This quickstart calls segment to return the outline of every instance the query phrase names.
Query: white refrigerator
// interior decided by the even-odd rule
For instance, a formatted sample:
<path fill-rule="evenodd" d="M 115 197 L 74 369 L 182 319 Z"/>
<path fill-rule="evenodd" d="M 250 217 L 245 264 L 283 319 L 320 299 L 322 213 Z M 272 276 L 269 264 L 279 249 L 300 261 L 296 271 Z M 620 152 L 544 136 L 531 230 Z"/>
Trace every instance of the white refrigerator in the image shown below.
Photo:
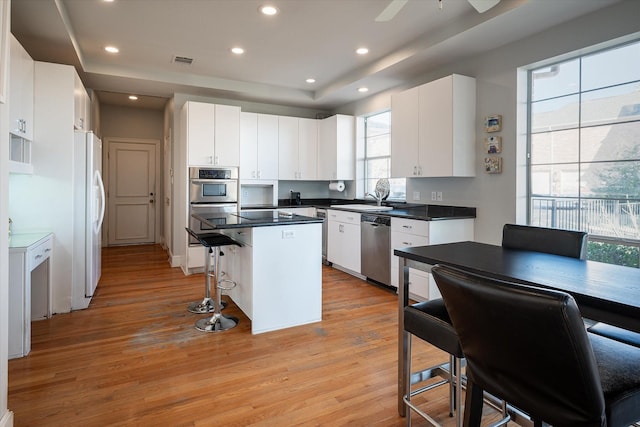
<path fill-rule="evenodd" d="M 102 142 L 91 132 L 75 131 L 74 169 L 74 232 L 73 293 L 72 309 L 82 309 L 88 306 L 98 284 L 101 274 L 101 249 L 102 243 L 101 230 L 105 212 L 105 191 L 101 173 L 102 169 Z"/>

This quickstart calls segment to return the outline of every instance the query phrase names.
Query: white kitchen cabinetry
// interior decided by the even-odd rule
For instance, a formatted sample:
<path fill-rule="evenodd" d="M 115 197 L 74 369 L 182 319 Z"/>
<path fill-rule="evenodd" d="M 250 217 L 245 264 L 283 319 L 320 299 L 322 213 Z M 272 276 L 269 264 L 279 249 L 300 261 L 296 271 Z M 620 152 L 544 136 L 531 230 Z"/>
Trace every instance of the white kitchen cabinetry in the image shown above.
<path fill-rule="evenodd" d="M 188 154 L 188 166 L 204 166 L 208 165 L 223 166 L 239 166 L 240 154 L 240 107 L 211 104 L 188 101 L 182 108 L 182 120 L 186 130 L 186 139 Z"/>
<path fill-rule="evenodd" d="M 11 236 L 9 252 L 9 325 L 8 358 L 24 357 L 31 351 L 31 321 L 48 318 L 52 315 L 51 296 L 51 271 L 50 260 L 53 247 L 53 237 L 51 233 L 34 233 Z"/>
<path fill-rule="evenodd" d="M 474 219 L 457 219 L 434 221 L 423 221 L 392 217 L 391 222 L 391 285 L 397 288 L 399 281 L 399 258 L 393 254 L 393 250 L 403 248 L 473 240 L 474 234 Z M 430 273 L 416 270 L 409 269 L 409 290 L 411 297 L 418 300 L 425 300 L 441 297 Z"/>
<path fill-rule="evenodd" d="M 76 74 L 74 78 L 74 129 L 88 131 L 91 129 L 90 112 L 90 101 L 89 96 L 79 76 Z"/>
<path fill-rule="evenodd" d="M 317 180 L 351 180 L 355 179 L 355 119 L 353 116 L 339 115 L 335 115 L 328 118 L 321 120 L 318 125 L 318 143 Z"/>
<path fill-rule="evenodd" d="M 464 177 L 475 176 L 475 120 L 476 86 L 474 78 L 454 74 L 392 96 L 392 163 L 391 174 L 395 177 Z"/>
<path fill-rule="evenodd" d="M 311 119 L 300 118 L 284 116 L 279 116 L 278 121 L 279 125 L 278 136 L 279 172 L 277 177 L 281 180 L 315 180 L 317 177 L 317 124 L 315 120 Z"/>
<path fill-rule="evenodd" d="M 278 116 L 245 112 L 241 112 L 240 117 L 240 179 L 263 180 L 278 180 Z"/>
<path fill-rule="evenodd" d="M 332 263 L 352 271 L 360 275 L 361 269 L 361 230 L 360 228 L 361 214 L 347 211 L 327 210 L 327 260 Z"/>
<path fill-rule="evenodd" d="M 29 141 L 33 141 L 34 95 L 34 61 L 16 39 L 12 34 L 10 37 L 10 74 L 9 78 L 10 84 L 9 100 L 10 120 L 10 133 Z"/>

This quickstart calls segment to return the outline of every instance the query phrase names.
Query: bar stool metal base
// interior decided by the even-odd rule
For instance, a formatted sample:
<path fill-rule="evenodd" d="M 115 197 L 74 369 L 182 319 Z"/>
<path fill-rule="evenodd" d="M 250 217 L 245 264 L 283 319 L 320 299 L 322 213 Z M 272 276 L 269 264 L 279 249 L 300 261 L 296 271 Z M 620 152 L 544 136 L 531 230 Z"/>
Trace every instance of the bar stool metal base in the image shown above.
<path fill-rule="evenodd" d="M 211 298 L 204 298 L 202 301 L 189 304 L 188 309 L 189 312 L 197 314 L 202 314 L 211 313 L 215 312 L 215 301 Z M 221 310 L 227 307 L 227 301 L 221 301 Z"/>
<path fill-rule="evenodd" d="M 196 322 L 195 326 L 197 330 L 205 332 L 214 332 L 225 331 L 234 328 L 238 323 L 238 318 L 231 316 L 227 316 L 217 313 L 210 318 L 201 319 Z"/>

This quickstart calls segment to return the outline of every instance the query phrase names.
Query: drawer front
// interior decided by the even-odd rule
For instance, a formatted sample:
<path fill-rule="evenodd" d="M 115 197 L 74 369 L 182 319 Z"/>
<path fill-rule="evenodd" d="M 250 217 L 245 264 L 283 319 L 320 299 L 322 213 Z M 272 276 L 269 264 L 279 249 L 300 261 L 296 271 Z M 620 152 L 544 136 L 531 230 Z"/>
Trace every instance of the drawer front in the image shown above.
<path fill-rule="evenodd" d="M 399 218 L 391 217 L 391 229 L 393 233 L 393 231 L 411 234 L 428 237 L 429 235 L 429 221 L 412 220 L 408 219 Z"/>
<path fill-rule="evenodd" d="M 391 233 L 391 245 L 392 249 L 399 249 L 408 247 L 423 246 L 428 245 L 429 241 L 428 237 L 400 232 L 392 230 Z"/>
<path fill-rule="evenodd" d="M 331 210 L 327 210 L 327 216 L 330 221 L 334 221 L 352 224 L 358 225 L 359 227 L 360 223 L 361 217 L 360 213 L 345 211 Z"/>
<path fill-rule="evenodd" d="M 34 247 L 29 249 L 28 254 L 29 263 L 28 265 L 30 270 L 34 269 L 43 262 L 51 256 L 53 245 L 52 239 L 46 239 L 46 240 Z"/>

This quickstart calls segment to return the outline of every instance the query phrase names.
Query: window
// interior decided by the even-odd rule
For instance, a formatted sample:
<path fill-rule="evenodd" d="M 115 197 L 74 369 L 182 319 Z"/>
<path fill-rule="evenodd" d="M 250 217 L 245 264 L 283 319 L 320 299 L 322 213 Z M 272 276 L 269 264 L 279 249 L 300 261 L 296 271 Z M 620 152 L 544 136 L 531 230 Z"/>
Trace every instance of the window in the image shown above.
<path fill-rule="evenodd" d="M 384 178 L 389 179 L 390 186 L 390 190 L 389 199 L 398 200 L 405 200 L 406 186 L 404 178 L 398 179 L 390 179 L 391 147 L 391 131 L 390 127 L 391 119 L 391 115 L 390 111 L 385 111 L 365 118 L 365 179 L 364 194 L 375 194 L 375 187 L 378 180 Z"/>
<path fill-rule="evenodd" d="M 529 142 L 529 224 L 549 227 L 584 230 L 590 234 L 589 259 L 638 267 L 640 242 L 640 41 L 531 70 L 529 74 L 530 89 L 529 104 L 530 123 Z"/>

